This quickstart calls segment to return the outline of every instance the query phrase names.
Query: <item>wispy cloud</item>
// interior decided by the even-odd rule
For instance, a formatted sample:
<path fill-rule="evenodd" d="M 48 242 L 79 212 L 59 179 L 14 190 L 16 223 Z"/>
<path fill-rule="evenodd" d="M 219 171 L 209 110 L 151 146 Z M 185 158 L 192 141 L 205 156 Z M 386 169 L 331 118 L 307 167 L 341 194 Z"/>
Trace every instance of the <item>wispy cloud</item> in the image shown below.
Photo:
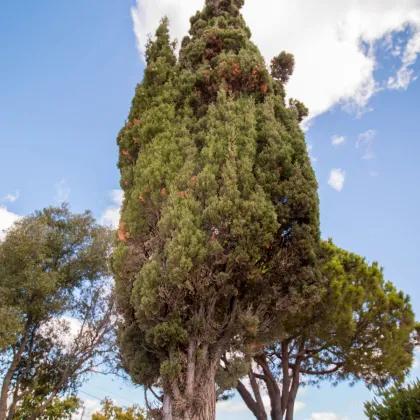
<path fill-rule="evenodd" d="M 77 414 L 77 418 L 79 418 L 82 420 L 92 419 L 92 414 L 101 410 L 101 401 L 97 399 L 96 400 L 92 399 L 84 399 L 83 402 L 84 410 L 80 408 Z"/>
<path fill-rule="evenodd" d="M 322 413 L 313 413 L 311 417 L 311 420 L 350 420 L 346 417 L 343 417 L 336 414 L 332 412 L 324 412 Z"/>
<path fill-rule="evenodd" d="M 244 402 L 244 401 L 238 398 L 234 398 L 234 399 L 218 403 L 216 407 L 218 413 L 223 414 L 227 414 L 243 412 L 249 410 Z M 271 406 L 270 399 L 268 395 L 263 395 L 262 399 L 265 408 L 267 412 L 270 412 Z M 305 403 L 296 400 L 294 412 L 296 413 L 303 410 L 305 407 Z"/>
<path fill-rule="evenodd" d="M 376 136 L 377 132 L 371 129 L 359 135 L 356 145 L 357 150 L 358 149 L 362 149 L 364 150 L 363 159 L 368 160 L 373 159 L 375 156 L 373 149 L 374 140 Z"/>
<path fill-rule="evenodd" d="M 343 136 L 333 136 L 332 139 L 332 144 L 334 147 L 338 147 L 344 145 L 346 141 L 346 138 Z"/>
<path fill-rule="evenodd" d="M 315 164 L 317 161 L 319 159 L 312 154 L 313 146 L 314 145 L 308 144 L 307 145 L 307 150 L 310 158 L 313 164 Z"/>
<path fill-rule="evenodd" d="M 110 226 L 114 228 L 117 228 L 119 224 L 120 214 L 120 210 L 123 202 L 124 196 L 124 192 L 121 190 L 112 190 L 110 194 L 110 198 L 113 203 L 105 209 L 100 218 L 100 223 L 106 226 Z"/>
<path fill-rule="evenodd" d="M 66 202 L 68 202 L 71 190 L 68 184 L 66 179 L 62 179 L 60 182 L 55 185 L 55 189 L 56 193 L 55 196 L 55 200 L 60 204 Z"/>
<path fill-rule="evenodd" d="M 401 56 L 401 66 L 395 76 L 390 77 L 387 83 L 387 87 L 390 89 L 407 89 L 410 84 L 417 78 L 414 73 L 413 65 L 414 65 L 420 52 L 420 23 L 413 26 L 414 35 L 408 42 L 403 53 L 402 52 L 402 48 L 399 44 L 393 51 L 393 55 L 397 56 Z"/>
<path fill-rule="evenodd" d="M 223 401 L 217 404 L 217 412 L 220 413 L 235 413 L 242 412 L 247 410 L 247 408 L 245 404 L 242 400 L 229 400 L 227 401 Z"/>
<path fill-rule="evenodd" d="M 340 192 L 343 189 L 346 175 L 344 171 L 341 169 L 332 169 L 329 176 L 328 184 L 334 189 Z"/>
<path fill-rule="evenodd" d="M 414 369 L 418 369 L 420 365 L 419 361 L 420 359 L 420 348 L 417 348 L 414 354 L 414 358 L 412 368 Z"/>
<path fill-rule="evenodd" d="M 13 203 L 17 201 L 19 199 L 20 195 L 20 191 L 17 191 L 13 194 L 8 194 L 4 197 L 3 197 L 2 201 Z"/>
<path fill-rule="evenodd" d="M 20 216 L 12 212 L 8 211 L 6 207 L 2 206 L 0 206 L 0 241 L 4 239 L 6 232 L 20 217 Z"/>

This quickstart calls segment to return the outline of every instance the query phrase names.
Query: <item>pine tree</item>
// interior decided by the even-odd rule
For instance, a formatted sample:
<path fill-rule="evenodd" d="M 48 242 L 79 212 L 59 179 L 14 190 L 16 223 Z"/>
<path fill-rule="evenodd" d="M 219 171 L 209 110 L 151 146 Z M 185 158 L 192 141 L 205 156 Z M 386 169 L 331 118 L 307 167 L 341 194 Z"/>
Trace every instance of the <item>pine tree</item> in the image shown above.
<path fill-rule="evenodd" d="M 284 82 L 271 76 L 258 49 L 250 40 L 251 34 L 240 13 L 244 0 L 207 0 L 204 9 L 191 18 L 190 36 L 183 39 L 178 61 L 174 54 L 175 45 L 170 40 L 167 18 L 163 20 L 154 39 L 147 44 L 145 76 L 142 83 L 138 85 L 128 121 L 119 135 L 121 182 L 125 195 L 118 235 L 119 243 L 113 258 L 119 309 L 124 318 L 120 329 L 119 340 L 123 364 L 135 383 L 149 387 L 158 386 L 163 392 L 163 415 L 165 419 L 214 419 L 216 398 L 215 377 L 222 356 L 234 341 L 275 340 L 281 319 L 295 313 L 311 299 L 316 299 L 319 276 L 316 260 L 319 232 L 317 185 L 307 152 L 297 107 L 285 105 Z"/>
<path fill-rule="evenodd" d="M 388 389 L 383 389 L 378 393 L 379 399 L 375 398 L 372 402 L 365 402 L 365 414 L 369 420 L 392 420 L 396 419 L 413 420 L 420 418 L 420 382 L 418 379 L 411 384 L 404 386 L 398 383 Z"/>
<path fill-rule="evenodd" d="M 409 297 L 397 290 L 393 284 L 384 280 L 383 273 L 377 263 L 369 264 L 362 257 L 336 247 L 331 241 L 324 241 L 321 246 L 319 260 L 322 264 L 322 273 L 326 280 L 321 300 L 286 322 L 284 334 L 279 342 L 259 349 L 254 347 L 254 367 L 247 373 L 252 383 L 257 377 L 268 392 L 271 408 L 270 416 L 274 420 L 292 420 L 297 393 L 302 384 L 315 385 L 324 379 L 336 384 L 346 379 L 353 383 L 363 380 L 369 388 L 386 386 L 391 380 L 402 381 L 411 368 L 416 341 L 415 331 L 417 327 Z M 265 420 L 269 417 L 262 402 L 260 386 L 253 387 L 251 393 L 240 380 L 235 386 L 247 405 L 258 420 Z M 228 361 L 227 370 L 232 369 Z"/>

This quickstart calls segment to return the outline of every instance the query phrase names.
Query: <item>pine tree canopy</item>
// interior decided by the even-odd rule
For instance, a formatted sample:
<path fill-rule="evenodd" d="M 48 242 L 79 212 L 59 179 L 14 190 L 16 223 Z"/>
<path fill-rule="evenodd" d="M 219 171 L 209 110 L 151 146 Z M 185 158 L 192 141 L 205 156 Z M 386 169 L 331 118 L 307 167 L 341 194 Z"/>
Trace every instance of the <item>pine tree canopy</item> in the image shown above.
<path fill-rule="evenodd" d="M 292 419 L 299 386 L 317 384 L 322 380 L 328 380 L 335 384 L 343 380 L 350 380 L 351 384 L 362 379 L 368 387 L 384 387 L 393 380 L 401 382 L 411 369 L 416 341 L 416 323 L 409 297 L 397 290 L 393 284 L 384 280 L 383 273 L 377 263 L 369 264 L 362 257 L 337 247 L 330 241 L 323 241 L 319 252 L 322 274 L 325 280 L 321 299 L 285 322 L 283 336 L 278 342 L 264 347 L 253 346 L 253 367 L 247 373 L 251 381 L 261 380 L 258 385 L 250 393 L 241 380 L 233 384 L 248 406 L 258 420 L 268 420 L 266 409 L 261 401 L 262 389 L 268 390 L 271 406 L 271 416 L 272 420 Z M 232 384 L 225 378 L 235 377 L 235 373 L 245 357 L 226 361 L 220 385 L 228 389 Z"/>
<path fill-rule="evenodd" d="M 378 394 L 379 398 L 375 398 L 372 402 L 365 403 L 365 414 L 369 420 L 392 420 L 396 419 L 413 420 L 420 418 L 420 382 L 418 379 L 405 387 L 401 384 L 397 384 L 388 389 L 381 390 Z"/>
<path fill-rule="evenodd" d="M 119 341 L 123 363 L 135 383 L 149 387 L 158 385 L 164 392 L 164 414 L 173 413 L 181 418 L 214 418 L 214 377 L 221 357 L 233 339 L 263 337 L 274 340 L 280 320 L 299 311 L 303 305 L 318 297 L 319 271 L 316 256 L 319 238 L 319 218 L 317 185 L 299 123 L 306 109 L 295 102 L 289 106 L 285 101 L 284 78 L 272 78 L 258 49 L 250 40 L 251 34 L 240 12 L 243 0 L 207 0 L 203 10 L 192 17 L 189 35 L 183 39 L 178 57 L 170 37 L 168 19 L 163 19 L 154 38 L 147 43 L 145 77 L 137 87 L 128 119 L 118 136 L 121 183 L 125 196 L 118 235 L 119 242 L 113 256 L 119 310 L 124 319 L 120 329 Z"/>

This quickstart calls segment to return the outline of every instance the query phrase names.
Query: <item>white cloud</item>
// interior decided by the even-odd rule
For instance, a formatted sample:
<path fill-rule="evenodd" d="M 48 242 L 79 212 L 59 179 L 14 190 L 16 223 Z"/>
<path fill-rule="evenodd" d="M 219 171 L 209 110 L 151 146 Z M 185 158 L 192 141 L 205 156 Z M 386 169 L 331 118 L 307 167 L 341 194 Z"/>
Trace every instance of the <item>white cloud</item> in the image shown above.
<path fill-rule="evenodd" d="M 52 329 L 58 334 L 57 339 L 57 343 L 68 348 L 73 345 L 82 327 L 81 321 L 69 316 L 63 316 L 58 318 L 54 318 L 41 327 L 41 334 L 49 334 Z"/>
<path fill-rule="evenodd" d="M 359 137 L 356 144 L 356 148 L 364 148 L 364 152 L 363 159 L 369 160 L 374 158 L 375 156 L 373 150 L 373 146 L 374 140 L 377 134 L 375 130 L 370 129 L 363 133 L 359 135 Z"/>
<path fill-rule="evenodd" d="M 83 417 L 81 417 L 83 410 L 83 409 L 79 410 L 77 416 L 78 420 L 79 418 L 85 420 L 90 419 L 92 418 L 92 414 L 101 410 L 101 401 L 96 399 L 85 399 L 83 402 L 84 408 L 85 408 L 84 412 Z"/>
<path fill-rule="evenodd" d="M 298 401 L 296 401 L 295 404 L 295 408 L 294 412 L 296 413 L 303 410 L 305 407 L 306 406 L 305 403 Z"/>
<path fill-rule="evenodd" d="M 415 35 L 411 38 L 407 44 L 401 60 L 402 64 L 396 75 L 389 78 L 387 85 L 388 88 L 393 89 L 407 89 L 410 83 L 417 78 L 414 74 L 414 70 L 412 68 L 417 59 L 417 57 L 420 52 L 420 24 L 414 27 Z M 401 55 L 401 47 L 397 46 L 394 51 L 394 55 Z"/>
<path fill-rule="evenodd" d="M 420 350 L 418 349 L 417 348 L 414 354 L 414 358 L 412 368 L 415 369 L 419 368 L 420 364 Z"/>
<path fill-rule="evenodd" d="M 367 108 L 369 99 L 380 89 L 380 83 L 374 79 L 374 71 L 377 66 L 376 45 L 383 45 L 384 39 L 389 39 L 391 34 L 403 31 L 410 24 L 412 28 L 410 39 L 398 47 L 403 58 L 402 77 L 409 72 L 419 50 L 420 22 L 420 0 L 406 0 L 400 3 L 393 0 L 326 0 L 322 2 L 316 2 L 309 0 L 296 0 L 292 2 L 284 0 L 261 0 L 257 2 L 248 0 L 245 5 L 243 13 L 253 33 L 253 39 L 260 48 L 267 61 L 283 50 L 293 53 L 296 59 L 296 70 L 288 85 L 288 94 L 303 101 L 310 109 L 310 119 L 327 111 L 337 104 L 343 105 L 346 109 L 358 112 Z M 189 27 L 189 17 L 204 6 L 204 0 L 136 0 L 136 5 L 131 11 L 139 50 L 143 53 L 148 33 L 154 33 L 161 18 L 166 15 L 170 18 L 172 35 L 180 40 L 186 35 Z M 409 81 L 405 78 L 403 83 L 405 87 L 414 76 L 411 72 Z"/>
<path fill-rule="evenodd" d="M 71 190 L 67 183 L 67 180 L 63 179 L 60 182 L 55 185 L 55 192 L 56 190 L 55 200 L 60 204 L 66 202 L 68 202 Z"/>
<path fill-rule="evenodd" d="M 336 414 L 332 412 L 324 412 L 322 413 L 313 413 L 311 417 L 311 420 L 350 420 L 346 417 L 343 417 Z"/>
<path fill-rule="evenodd" d="M 13 194 L 7 194 L 2 200 L 2 201 L 6 201 L 12 203 L 13 203 L 18 200 L 20 196 L 20 192 L 18 191 L 17 191 Z"/>
<path fill-rule="evenodd" d="M 218 413 L 235 413 L 244 411 L 248 410 L 245 404 L 242 400 L 229 400 L 227 401 L 223 401 L 217 404 L 216 408 Z"/>
<path fill-rule="evenodd" d="M 3 240 L 5 236 L 5 232 L 13 225 L 13 223 L 17 221 L 20 217 L 12 212 L 8 211 L 6 207 L 2 206 L 0 206 L 0 240 Z"/>
<path fill-rule="evenodd" d="M 312 155 L 313 145 L 309 144 L 307 144 L 307 150 L 310 158 L 313 164 L 315 164 L 316 163 L 318 159 L 314 156 Z"/>
<path fill-rule="evenodd" d="M 369 174 L 370 176 L 375 177 L 379 176 L 379 173 L 376 171 L 370 171 Z"/>
<path fill-rule="evenodd" d="M 331 187 L 340 192 L 343 189 L 345 180 L 345 172 L 341 169 L 332 169 L 329 178 L 328 183 Z"/>
<path fill-rule="evenodd" d="M 332 144 L 334 147 L 338 147 L 344 145 L 346 140 L 347 139 L 343 136 L 333 136 L 332 139 Z"/>
<path fill-rule="evenodd" d="M 100 222 L 102 225 L 109 226 L 116 228 L 118 227 L 120 218 L 120 210 L 123 202 L 124 196 L 124 192 L 121 190 L 114 190 L 110 192 L 110 197 L 113 204 L 107 207 L 100 218 Z"/>
<path fill-rule="evenodd" d="M 244 402 L 239 399 L 230 400 L 221 402 L 216 405 L 218 414 L 227 413 L 236 413 L 241 412 L 249 410 L 248 409 Z M 267 412 L 270 412 L 271 407 L 270 404 L 270 400 L 268 395 L 264 395 L 262 399 L 263 399 L 263 403 L 265 408 Z M 305 408 L 305 403 L 298 401 L 295 402 L 295 408 L 294 412 L 297 413 Z"/>

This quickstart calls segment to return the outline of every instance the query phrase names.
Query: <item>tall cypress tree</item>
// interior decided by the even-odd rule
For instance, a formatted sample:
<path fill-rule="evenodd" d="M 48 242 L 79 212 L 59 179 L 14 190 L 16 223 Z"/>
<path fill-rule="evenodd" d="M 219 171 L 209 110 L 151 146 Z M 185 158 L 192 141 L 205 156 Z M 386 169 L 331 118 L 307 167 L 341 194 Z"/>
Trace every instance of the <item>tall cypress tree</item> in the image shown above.
<path fill-rule="evenodd" d="M 319 238 L 319 226 L 317 185 L 299 124 L 302 115 L 295 102 L 285 105 L 284 80 L 276 79 L 278 71 L 270 74 L 258 49 L 250 40 L 251 34 L 240 13 L 244 0 L 207 0 L 204 9 L 191 18 L 190 36 L 183 39 L 178 61 L 169 35 L 168 22 L 165 18 L 147 47 L 145 77 L 137 89 L 128 120 L 119 135 L 121 182 L 125 195 L 113 264 L 116 280 L 119 309 L 124 318 L 120 331 L 119 341 L 123 363 L 135 383 L 148 387 L 157 386 L 163 390 L 163 419 L 215 419 L 215 376 L 222 356 L 232 343 L 275 340 L 281 328 L 279 320 L 299 310 L 307 300 L 316 298 L 316 288 L 319 277 L 315 256 Z"/>

